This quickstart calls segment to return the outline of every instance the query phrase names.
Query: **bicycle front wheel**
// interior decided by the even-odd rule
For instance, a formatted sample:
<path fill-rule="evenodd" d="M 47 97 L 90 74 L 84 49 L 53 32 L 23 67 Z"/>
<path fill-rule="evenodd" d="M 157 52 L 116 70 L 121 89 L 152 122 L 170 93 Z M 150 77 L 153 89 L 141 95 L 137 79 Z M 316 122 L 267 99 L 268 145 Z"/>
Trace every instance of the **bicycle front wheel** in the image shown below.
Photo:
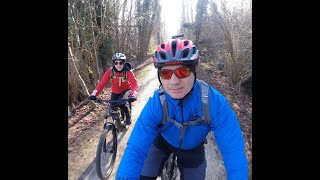
<path fill-rule="evenodd" d="M 113 169 L 117 151 L 117 134 L 114 125 L 108 125 L 103 131 L 100 137 L 97 149 L 96 156 L 96 170 L 97 174 L 100 179 L 107 180 L 109 177 Z"/>

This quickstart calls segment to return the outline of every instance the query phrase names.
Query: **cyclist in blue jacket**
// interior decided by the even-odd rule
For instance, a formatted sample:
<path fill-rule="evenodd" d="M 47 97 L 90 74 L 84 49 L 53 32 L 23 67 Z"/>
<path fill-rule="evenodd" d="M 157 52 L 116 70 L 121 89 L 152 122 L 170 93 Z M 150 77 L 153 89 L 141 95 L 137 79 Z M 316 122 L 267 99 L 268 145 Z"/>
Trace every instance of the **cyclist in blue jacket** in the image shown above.
<path fill-rule="evenodd" d="M 206 163 L 204 147 L 204 143 L 209 132 L 213 130 L 215 139 L 223 157 L 225 167 L 228 180 L 248 180 L 248 163 L 245 152 L 244 140 L 239 123 L 235 114 L 224 96 L 211 86 L 209 88 L 209 112 L 210 120 L 209 125 L 204 123 L 200 125 L 188 126 L 182 134 L 182 129 L 177 126 L 175 122 L 182 124 L 193 121 L 203 116 L 203 112 L 200 92 L 199 88 L 200 82 L 196 78 L 196 67 L 200 61 L 199 51 L 192 41 L 185 40 L 175 37 L 167 42 L 159 45 L 153 57 L 154 66 L 158 69 L 158 77 L 160 84 L 164 89 L 164 94 L 167 101 L 167 114 L 168 120 L 162 125 L 163 117 L 163 110 L 158 90 L 156 90 L 143 109 L 136 123 L 128 141 L 127 145 L 116 174 L 116 179 L 143 180 L 156 179 L 160 174 L 163 168 L 164 164 L 171 152 L 175 152 L 178 157 L 178 163 L 181 179 L 196 180 L 205 180 L 207 163 Z"/>

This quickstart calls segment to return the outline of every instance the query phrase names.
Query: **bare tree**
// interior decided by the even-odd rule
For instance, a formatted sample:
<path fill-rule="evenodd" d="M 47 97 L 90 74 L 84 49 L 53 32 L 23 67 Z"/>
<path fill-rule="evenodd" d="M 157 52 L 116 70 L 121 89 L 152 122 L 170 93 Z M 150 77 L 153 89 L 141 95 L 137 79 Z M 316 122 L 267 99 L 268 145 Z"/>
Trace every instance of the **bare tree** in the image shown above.
<path fill-rule="evenodd" d="M 111 65 L 111 57 L 114 53 L 119 52 L 127 54 L 128 60 L 138 63 L 143 61 L 149 48 L 149 45 L 156 33 L 155 27 L 160 26 L 154 22 L 160 17 L 160 6 L 157 0 L 88 0 L 84 1 L 80 0 L 68 0 L 68 44 L 69 48 L 68 53 L 73 55 L 73 58 L 68 58 L 69 65 L 68 74 L 68 89 L 69 97 L 68 104 L 70 105 L 86 98 L 87 94 L 82 87 L 86 86 L 89 92 L 94 88 L 99 81 L 102 75 Z M 71 59 L 77 59 L 72 62 Z"/>
<path fill-rule="evenodd" d="M 184 34 L 184 36 L 186 39 L 190 39 L 195 40 L 195 24 L 195 19 L 193 15 L 193 8 L 194 8 L 192 3 L 188 0 L 182 0 L 182 12 L 181 19 L 180 32 Z"/>
<path fill-rule="evenodd" d="M 202 29 L 202 27 L 205 21 L 207 14 L 207 10 L 208 0 L 201 0 L 197 2 L 196 11 L 195 23 L 194 24 L 195 43 L 197 46 L 200 38 L 200 36 Z"/>
<path fill-rule="evenodd" d="M 188 28 L 194 30 L 196 45 L 201 49 L 201 55 L 206 57 L 202 59 L 217 65 L 217 67 L 224 71 L 231 85 L 239 88 L 241 83 L 252 73 L 252 17 L 251 0 L 245 0 L 240 4 L 232 8 L 229 7 L 226 0 L 220 0 L 218 5 L 214 0 L 207 0 L 209 4 L 205 4 L 207 1 L 198 1 L 195 23 L 190 22 L 182 24 L 183 28 Z"/>
<path fill-rule="evenodd" d="M 151 39 L 151 35 L 155 35 L 154 32 L 155 22 L 159 21 L 156 19 L 160 19 L 160 12 L 161 8 L 159 2 L 156 0 L 146 0 L 140 1 L 142 0 L 137 0 L 136 9 L 137 14 L 136 16 L 137 20 L 138 34 L 138 41 L 139 45 L 138 54 L 138 59 L 143 59 L 146 55 L 148 51 L 149 45 Z"/>

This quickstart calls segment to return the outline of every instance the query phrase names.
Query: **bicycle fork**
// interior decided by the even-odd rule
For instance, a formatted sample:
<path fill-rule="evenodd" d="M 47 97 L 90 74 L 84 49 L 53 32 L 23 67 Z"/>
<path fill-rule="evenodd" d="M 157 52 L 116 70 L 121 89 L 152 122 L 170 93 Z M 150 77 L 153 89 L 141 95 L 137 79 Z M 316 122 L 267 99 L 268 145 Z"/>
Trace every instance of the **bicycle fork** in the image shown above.
<path fill-rule="evenodd" d="M 107 143 L 106 140 L 106 138 L 103 145 L 103 152 L 106 153 L 113 153 L 114 151 L 114 150 L 115 144 L 114 146 L 113 141 L 111 141 Z M 114 124 L 106 122 L 106 119 L 104 119 L 104 130 L 108 132 L 111 131 L 113 133 L 113 137 L 117 137 L 117 135 Z"/>

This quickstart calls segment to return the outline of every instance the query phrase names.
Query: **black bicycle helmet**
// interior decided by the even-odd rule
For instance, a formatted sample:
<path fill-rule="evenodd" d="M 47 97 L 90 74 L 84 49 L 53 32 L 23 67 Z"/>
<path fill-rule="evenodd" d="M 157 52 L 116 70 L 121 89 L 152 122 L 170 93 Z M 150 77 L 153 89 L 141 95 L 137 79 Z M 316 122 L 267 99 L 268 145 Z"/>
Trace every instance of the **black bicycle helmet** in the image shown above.
<path fill-rule="evenodd" d="M 181 34 L 181 35 L 177 35 L 172 37 L 167 43 L 163 43 L 159 45 L 158 46 L 153 56 L 153 62 L 155 67 L 159 69 L 160 68 L 167 65 L 198 65 L 200 59 L 199 55 L 199 51 L 197 47 L 194 45 L 192 41 L 188 40 L 182 40 L 177 37 L 182 37 L 185 35 Z"/>

